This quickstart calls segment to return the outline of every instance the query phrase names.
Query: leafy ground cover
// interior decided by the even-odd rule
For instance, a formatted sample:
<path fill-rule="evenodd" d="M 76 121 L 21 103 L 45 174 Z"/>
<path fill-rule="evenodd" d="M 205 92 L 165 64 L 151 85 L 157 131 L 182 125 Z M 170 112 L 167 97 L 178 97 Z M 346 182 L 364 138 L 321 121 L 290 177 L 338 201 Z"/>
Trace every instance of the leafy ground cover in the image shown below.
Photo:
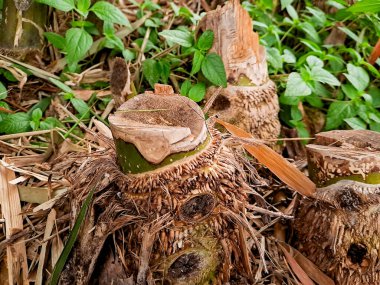
<path fill-rule="evenodd" d="M 112 104 L 108 89 L 108 73 L 112 59 L 116 56 L 121 56 L 130 63 L 132 85 L 130 97 L 151 88 L 156 82 L 172 84 L 178 93 L 202 103 L 207 87 L 211 85 L 225 86 L 227 82 L 222 62 L 218 55 L 208 52 L 212 45 L 214 34 L 210 31 L 198 32 L 197 25 L 204 14 L 210 7 L 207 3 L 152 1 L 127 1 L 111 3 L 104 1 L 98 1 L 92 5 L 90 0 L 69 0 L 61 1 L 39 0 L 39 2 L 55 8 L 54 15 L 58 21 L 53 25 L 50 17 L 48 29 L 44 34 L 46 45 L 34 69 L 22 62 L 4 58 L 0 70 L 0 133 L 6 134 L 55 128 L 80 134 L 77 122 L 88 124 L 95 117 L 106 123 L 108 114 Z M 359 6 L 348 9 L 345 0 L 328 1 L 329 9 L 324 12 L 310 1 L 284 0 L 280 1 L 260 0 L 254 2 L 244 0 L 243 5 L 252 17 L 254 28 L 260 35 L 260 40 L 267 50 L 270 75 L 277 84 L 281 109 L 280 118 L 285 126 L 297 129 L 299 136 L 308 137 L 318 131 L 343 128 L 380 130 L 380 100 L 378 60 L 373 65 L 367 61 L 380 34 L 379 15 L 368 11 L 376 11 L 376 7 L 365 5 L 366 1 L 360 2 Z M 58 103 L 76 116 L 71 118 L 56 111 Z M 35 89 L 36 84 L 42 80 L 42 88 Z"/>

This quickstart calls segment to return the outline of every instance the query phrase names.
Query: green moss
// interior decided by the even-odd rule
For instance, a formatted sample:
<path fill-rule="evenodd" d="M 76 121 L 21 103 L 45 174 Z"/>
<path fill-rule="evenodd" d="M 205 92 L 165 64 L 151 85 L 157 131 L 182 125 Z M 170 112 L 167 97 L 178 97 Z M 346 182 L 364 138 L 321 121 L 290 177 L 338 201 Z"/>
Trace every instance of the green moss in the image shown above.
<path fill-rule="evenodd" d="M 162 162 L 158 164 L 154 164 L 147 161 L 141 154 L 138 150 L 132 143 L 128 143 L 120 139 L 115 139 L 116 150 L 118 162 L 122 169 L 124 173 L 129 174 L 134 174 L 141 173 L 154 170 L 171 164 L 177 161 L 195 154 L 202 150 L 207 146 L 210 141 L 210 136 L 204 142 L 193 150 L 187 152 L 183 152 L 172 154 L 165 158 Z"/>

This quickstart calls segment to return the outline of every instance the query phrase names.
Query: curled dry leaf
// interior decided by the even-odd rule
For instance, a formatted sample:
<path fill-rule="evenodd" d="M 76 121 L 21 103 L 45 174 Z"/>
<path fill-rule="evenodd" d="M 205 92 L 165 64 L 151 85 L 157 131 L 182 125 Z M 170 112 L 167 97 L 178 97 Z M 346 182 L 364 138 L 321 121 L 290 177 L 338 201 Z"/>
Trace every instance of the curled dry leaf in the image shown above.
<path fill-rule="evenodd" d="M 302 269 L 312 280 L 321 285 L 335 285 L 335 282 L 329 277 L 320 270 L 316 265 L 303 255 L 300 252 L 289 245 L 283 242 L 280 242 L 280 247 L 283 251 L 286 256 L 287 260 L 289 258 L 285 252 L 287 252 L 292 259 L 294 259 Z M 288 261 L 290 264 L 289 260 Z"/>

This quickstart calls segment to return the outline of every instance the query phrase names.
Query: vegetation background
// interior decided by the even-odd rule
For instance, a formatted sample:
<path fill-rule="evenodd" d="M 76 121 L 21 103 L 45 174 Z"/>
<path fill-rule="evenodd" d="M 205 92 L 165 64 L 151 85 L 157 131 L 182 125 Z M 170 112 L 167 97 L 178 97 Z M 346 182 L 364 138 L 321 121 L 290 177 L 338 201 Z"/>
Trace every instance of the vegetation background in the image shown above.
<path fill-rule="evenodd" d="M 76 115 L 82 123 L 89 124 L 93 116 L 108 124 L 104 111 L 111 101 L 108 90 L 108 72 L 112 59 L 116 56 L 121 56 L 130 63 L 132 85 L 131 96 L 152 88 L 156 82 L 173 84 L 177 92 L 201 104 L 208 86 L 213 85 L 223 86 L 227 84 L 222 61 L 218 55 L 206 53 L 212 46 L 213 32 L 198 33 L 197 25 L 209 6 L 205 1 L 117 1 L 63 0 L 37 0 L 56 9 L 56 14 L 51 14 L 44 34 L 44 50 L 34 59 L 35 67 L 31 69 L 20 57 L 18 62 L 11 61 L 11 66 L 0 65 L 0 133 L 9 134 L 34 130 L 43 130 L 57 127 L 68 132 L 81 133 L 76 120 L 58 115 L 51 103 L 57 99 Z M 342 0 L 325 1 L 322 11 L 313 1 L 285 0 L 259 0 L 241 2 L 252 18 L 254 30 L 259 33 L 261 43 L 267 50 L 270 76 L 277 84 L 281 110 L 280 117 L 284 126 L 297 129 L 299 136 L 307 138 L 322 130 L 343 129 L 369 129 L 380 132 L 380 119 L 379 60 L 369 63 L 369 58 L 380 35 L 379 1 L 365 0 L 348 9 L 346 1 Z M 1 0 L 0 7 L 7 3 Z M 42 79 L 42 86 L 36 87 Z"/>

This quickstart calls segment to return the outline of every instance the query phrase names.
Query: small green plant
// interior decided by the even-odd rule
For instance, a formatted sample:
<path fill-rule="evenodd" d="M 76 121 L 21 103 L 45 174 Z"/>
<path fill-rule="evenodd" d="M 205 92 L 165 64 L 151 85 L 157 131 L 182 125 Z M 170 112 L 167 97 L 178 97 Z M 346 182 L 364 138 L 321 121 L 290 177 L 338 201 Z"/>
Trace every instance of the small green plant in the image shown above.
<path fill-rule="evenodd" d="M 246 0 L 243 4 L 254 20 L 254 28 L 259 32 L 262 44 L 266 47 L 270 73 L 279 87 L 278 92 L 281 105 L 280 117 L 284 124 L 297 129 L 300 136 L 305 137 L 310 136 L 302 106 L 319 110 L 324 116 L 325 121 L 324 130 L 330 130 L 340 128 L 380 130 L 380 114 L 379 110 L 380 92 L 378 85 L 380 74 L 376 68 L 366 61 L 374 44 L 380 35 L 380 17 L 375 14 L 355 14 L 351 12 L 377 12 L 379 1 L 365 0 L 361 1 L 347 9 L 345 0 L 328 1 L 331 7 L 335 7 L 336 12 L 328 14 L 312 5 L 311 1 L 297 2 L 293 0 L 280 0 L 280 7 L 276 7 L 273 1 L 259 0 L 254 5 Z M 333 29 L 338 29 L 343 35 L 343 43 L 332 44 L 326 41 Z M 273 13 L 279 8 L 281 13 Z"/>
<path fill-rule="evenodd" d="M 0 134 L 2 133 L 9 134 L 25 132 L 35 130 L 47 130 L 52 129 L 56 127 L 64 127 L 60 121 L 56 118 L 52 117 L 43 118 L 43 113 L 49 105 L 51 100 L 49 98 L 45 98 L 35 105 L 27 112 L 13 112 L 7 103 L 3 101 L 0 101 Z M 5 99 L 4 95 L 1 99 Z"/>
<path fill-rule="evenodd" d="M 182 46 L 184 50 L 184 55 L 192 57 L 191 71 L 187 74 L 197 82 L 193 85 L 190 79 L 186 79 L 182 84 L 180 90 L 182 95 L 187 96 L 196 102 L 202 101 L 206 93 L 206 83 L 204 79 L 213 85 L 226 87 L 227 84 L 226 75 L 223 63 L 219 55 L 212 53 L 208 53 L 213 44 L 214 38 L 214 33 L 210 30 L 204 32 L 194 44 L 193 35 L 188 31 L 179 29 L 177 30 L 165 30 L 159 33 L 159 35 L 164 37 L 170 46 L 177 45 Z M 166 83 L 171 68 L 163 62 L 152 59 L 148 59 L 143 62 L 143 73 L 152 87 L 160 78 Z"/>
<path fill-rule="evenodd" d="M 92 35 L 98 35 L 99 33 L 94 24 L 86 20 L 90 12 L 94 13 L 96 16 L 104 22 L 103 32 L 105 36 L 105 41 L 102 43 L 107 47 L 114 48 L 122 52 L 124 51 L 124 46 L 121 40 L 115 36 L 114 24 L 118 24 L 126 26 L 130 26 L 130 23 L 123 13 L 116 7 L 110 3 L 105 1 L 97 1 L 91 6 L 91 0 L 64 0 L 60 1 L 52 0 L 38 0 L 36 1 L 48 5 L 62 11 L 67 12 L 74 11 L 80 15 L 80 20 L 71 22 L 71 28 L 67 30 L 64 37 L 58 34 L 51 32 L 44 33 L 50 43 L 62 52 L 66 54 L 65 58 L 67 62 L 69 71 L 73 72 L 77 70 L 79 61 L 83 59 L 93 45 L 93 39 Z"/>

